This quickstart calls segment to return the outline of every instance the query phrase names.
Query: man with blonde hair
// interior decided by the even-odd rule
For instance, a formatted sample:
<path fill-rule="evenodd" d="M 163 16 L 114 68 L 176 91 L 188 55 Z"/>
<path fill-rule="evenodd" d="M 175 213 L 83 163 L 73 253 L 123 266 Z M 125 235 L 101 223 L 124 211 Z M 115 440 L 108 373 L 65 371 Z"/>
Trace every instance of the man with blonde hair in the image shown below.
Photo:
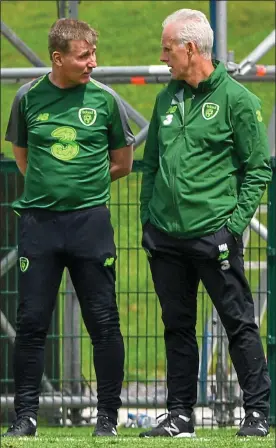
<path fill-rule="evenodd" d="M 123 378 L 124 348 L 119 322 L 115 290 L 115 269 L 116 251 L 109 210 L 106 205 L 110 197 L 110 182 L 131 173 L 134 138 L 128 124 L 126 113 L 120 100 L 113 90 L 93 80 L 90 76 L 96 65 L 97 32 L 85 22 L 71 19 L 60 19 L 54 23 L 49 32 L 49 51 L 53 71 L 19 88 L 14 100 L 7 131 L 6 139 L 12 143 L 16 162 L 21 173 L 25 176 L 24 191 L 21 197 L 14 202 L 13 207 L 19 217 L 19 303 L 17 317 L 17 330 L 14 353 L 15 399 L 16 420 L 3 436 L 8 437 L 34 436 L 36 432 L 39 401 L 39 389 L 44 367 L 44 350 L 46 337 L 64 268 L 68 269 L 79 300 L 83 318 L 94 348 L 93 356 L 97 382 L 98 406 L 98 417 L 94 436 L 116 436 L 117 413 L 121 404 L 120 395 Z"/>
<path fill-rule="evenodd" d="M 262 118 L 260 102 L 258 98 L 229 76 L 223 64 L 211 58 L 213 41 L 213 32 L 204 14 L 197 10 L 182 9 L 167 17 L 163 24 L 161 60 L 170 67 L 172 80 L 157 96 L 149 129 L 144 155 L 144 169 L 141 192 L 141 218 L 143 229 L 142 244 L 147 253 L 155 289 L 161 304 L 167 360 L 168 416 L 155 428 L 139 435 L 143 437 L 191 437 L 195 435 L 191 416 L 197 399 L 197 385 L 199 360 L 196 333 L 197 290 L 200 279 L 209 294 L 225 328 L 229 341 L 229 350 L 243 394 L 245 418 L 237 436 L 266 436 L 270 432 L 267 420 L 269 409 L 270 381 L 260 336 L 254 317 L 254 304 L 249 286 L 244 273 L 243 258 L 242 233 L 249 224 L 271 177 L 266 131 Z"/>

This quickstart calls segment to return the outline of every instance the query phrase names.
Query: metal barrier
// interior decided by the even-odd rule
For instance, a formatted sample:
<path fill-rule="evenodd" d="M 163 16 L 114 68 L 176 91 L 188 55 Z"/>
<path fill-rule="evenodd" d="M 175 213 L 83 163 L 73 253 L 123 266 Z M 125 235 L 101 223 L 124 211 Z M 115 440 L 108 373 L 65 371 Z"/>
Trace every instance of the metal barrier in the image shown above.
<path fill-rule="evenodd" d="M 157 413 L 166 406 L 166 364 L 160 308 L 153 287 L 146 257 L 140 243 L 141 235 L 139 216 L 139 197 L 142 162 L 136 161 L 131 175 L 113 184 L 110 206 L 118 254 L 117 267 L 117 297 L 126 352 L 125 373 L 122 395 L 123 407 L 128 408 L 155 408 Z M 95 416 L 96 396 L 96 381 L 92 359 L 92 348 L 89 337 L 82 322 L 78 302 L 72 287 L 69 275 L 65 272 L 60 289 L 50 331 L 47 338 L 46 360 L 40 402 L 40 414 L 48 424 L 84 424 L 92 421 Z M 200 362 L 196 416 L 196 425 L 206 424 L 224 426 L 237 423 L 242 416 L 240 391 L 235 373 L 229 362 L 227 339 L 206 292 L 201 285 L 198 296 L 198 311 L 197 334 L 200 353 Z M 1 348 L 1 379 L 0 384 L 2 423 L 8 422 L 13 404 L 13 381 L 11 367 L 11 359 L 17 298 L 17 250 L 17 218 L 10 206 L 12 200 L 22 192 L 22 177 L 18 172 L 14 161 L 2 161 L 0 180 L 1 222 L 1 293 L 2 299 L 0 344 Z M 267 349 L 266 318 L 266 304 L 267 290 L 266 275 L 267 203 L 266 195 L 251 224 L 252 228 L 245 233 L 245 267 L 255 300 L 257 322 L 260 326 L 263 344 Z M 275 335 L 272 331 L 268 344 L 272 360 L 274 354 Z M 269 262 L 275 273 L 275 254 L 271 248 Z M 271 286 L 274 280 L 269 279 Z"/>

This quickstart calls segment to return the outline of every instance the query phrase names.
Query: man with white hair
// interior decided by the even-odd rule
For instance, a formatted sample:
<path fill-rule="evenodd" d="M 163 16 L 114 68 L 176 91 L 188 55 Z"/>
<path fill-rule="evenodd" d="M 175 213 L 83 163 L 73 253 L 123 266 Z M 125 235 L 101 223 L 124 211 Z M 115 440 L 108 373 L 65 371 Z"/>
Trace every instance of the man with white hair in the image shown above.
<path fill-rule="evenodd" d="M 249 286 L 244 273 L 242 233 L 249 224 L 271 177 L 266 131 L 262 118 L 260 102 L 258 98 L 229 76 L 223 63 L 211 59 L 213 32 L 203 12 L 183 8 L 166 18 L 163 25 L 161 60 L 169 66 L 172 76 L 170 83 L 158 94 L 153 112 L 144 153 L 144 169 L 141 193 L 141 218 L 143 229 L 142 244 L 147 253 L 156 292 L 159 298 L 165 330 L 164 334 L 167 358 L 168 416 L 155 428 L 139 435 L 143 437 L 191 437 L 195 435 L 192 420 L 192 412 L 197 400 L 197 384 L 199 360 L 196 336 L 196 301 L 198 285 L 201 280 L 210 296 L 225 328 L 229 341 L 229 350 L 243 394 L 245 418 L 237 436 L 266 436 L 270 432 L 267 420 L 269 409 L 270 381 L 260 336 L 254 317 L 254 304 Z"/>

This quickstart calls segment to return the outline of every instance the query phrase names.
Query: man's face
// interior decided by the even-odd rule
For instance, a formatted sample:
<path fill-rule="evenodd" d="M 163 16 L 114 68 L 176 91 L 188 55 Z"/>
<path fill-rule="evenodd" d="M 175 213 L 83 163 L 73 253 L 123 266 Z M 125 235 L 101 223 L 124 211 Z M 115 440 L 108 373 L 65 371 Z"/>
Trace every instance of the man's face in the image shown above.
<path fill-rule="evenodd" d="M 85 84 L 89 82 L 91 73 L 93 69 L 97 66 L 96 59 L 96 45 L 92 45 L 84 40 L 72 40 L 69 45 L 69 51 L 66 53 L 60 53 L 60 57 L 61 65 L 60 64 L 61 73 L 66 80 L 69 84 L 74 85 Z"/>
<path fill-rule="evenodd" d="M 181 80 L 185 79 L 185 75 L 187 75 L 189 64 L 188 49 L 186 45 L 185 46 L 179 45 L 176 39 L 176 24 L 171 23 L 166 25 L 163 31 L 162 36 L 161 44 L 162 48 L 160 57 L 160 61 L 166 63 L 170 69 L 171 74 L 173 79 Z"/>

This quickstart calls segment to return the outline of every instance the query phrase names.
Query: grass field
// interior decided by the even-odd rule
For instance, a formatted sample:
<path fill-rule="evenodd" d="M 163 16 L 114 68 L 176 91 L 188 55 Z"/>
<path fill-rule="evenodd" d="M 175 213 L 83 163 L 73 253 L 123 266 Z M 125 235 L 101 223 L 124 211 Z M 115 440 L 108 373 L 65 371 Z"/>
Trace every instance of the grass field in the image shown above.
<path fill-rule="evenodd" d="M 112 186 L 112 219 L 118 251 L 118 262 L 117 289 L 122 328 L 126 347 L 126 380 L 138 380 L 163 378 L 165 362 L 163 339 L 163 328 L 160 317 L 160 310 L 154 292 L 145 255 L 141 248 L 141 230 L 139 221 L 138 208 L 140 185 L 140 174 L 133 174 L 126 180 L 122 180 Z M 87 21 L 100 32 L 98 47 L 98 66 L 159 64 L 161 23 L 168 14 L 182 7 L 200 9 L 209 16 L 209 1 L 82 1 L 79 6 L 79 18 Z M 235 61 L 239 62 L 255 48 L 272 30 L 275 26 L 274 16 L 275 2 L 271 0 L 259 2 L 228 0 L 228 50 L 235 50 Z M 57 16 L 56 1 L 1 1 L 2 20 L 17 33 L 45 64 L 50 65 L 49 57 L 47 53 L 47 31 Z M 144 116 L 149 120 L 156 94 L 163 86 L 150 84 L 143 86 L 119 85 L 112 87 Z M 3 141 L 12 100 L 19 85 L 1 85 L 1 150 L 6 156 L 11 157 L 10 145 Z M 264 121 L 268 124 L 274 102 L 274 87 L 269 83 L 244 84 L 262 99 Z M 31 65 L 4 37 L 1 42 L 1 55 L 2 67 L 27 67 Z M 86 332 L 82 327 L 82 363 L 84 376 L 93 380 L 95 376 L 91 363 L 92 348 Z M 206 307 L 210 314 L 211 304 L 202 288 L 198 298 L 198 313 L 197 330 L 200 346 Z M 265 260 L 266 254 L 265 243 L 252 234 L 251 251 L 246 253 L 246 261 L 250 255 L 251 261 Z M 275 54 L 273 48 L 258 63 L 275 64 Z M 248 273 L 253 291 L 257 288 L 260 271 Z M 143 152 L 143 145 L 135 152 L 135 159 L 141 159 Z M 266 333 L 265 323 L 261 329 L 264 338 Z M 263 213 L 260 218 L 264 223 L 267 216 Z M 132 127 L 137 133 L 137 126 Z"/>
<path fill-rule="evenodd" d="M 88 448 L 93 446 L 105 448 L 108 447 L 133 448 L 139 447 L 160 448 L 179 448 L 184 446 L 188 448 L 269 448 L 275 447 L 275 432 L 264 438 L 239 438 L 235 437 L 236 430 L 210 430 L 200 429 L 196 431 L 197 437 L 192 439 L 184 439 L 170 438 L 166 439 L 162 438 L 154 439 L 139 439 L 138 434 L 142 431 L 138 429 L 129 429 L 119 428 L 118 432 L 119 438 L 91 438 L 91 429 L 85 428 L 77 428 L 73 429 L 63 428 L 58 429 L 50 428 L 44 428 L 39 431 L 39 437 L 34 439 L 8 440 L 1 440 L 2 448 L 42 448 L 49 447 L 53 448 L 62 446 L 68 448 Z"/>

